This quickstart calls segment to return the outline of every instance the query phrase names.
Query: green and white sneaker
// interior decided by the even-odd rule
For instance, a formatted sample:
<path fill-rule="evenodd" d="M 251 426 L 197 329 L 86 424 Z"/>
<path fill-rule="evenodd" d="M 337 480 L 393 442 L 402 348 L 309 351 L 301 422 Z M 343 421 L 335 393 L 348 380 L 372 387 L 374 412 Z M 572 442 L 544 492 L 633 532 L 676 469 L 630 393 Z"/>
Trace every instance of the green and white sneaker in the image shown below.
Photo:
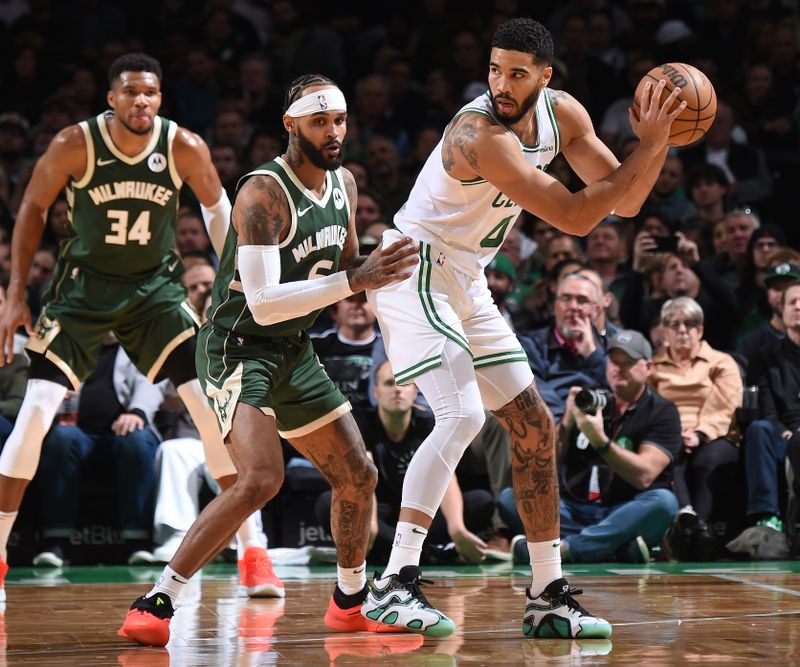
<path fill-rule="evenodd" d="M 377 576 L 370 582 L 367 597 L 361 608 L 361 614 L 371 621 L 400 628 L 406 631 L 433 637 L 443 637 L 451 635 L 455 630 L 455 623 L 442 613 L 432 607 L 420 589 L 421 584 L 430 582 L 421 579 L 421 571 L 419 567 L 410 565 L 402 567 L 397 575 L 391 575 L 380 581 Z"/>
<path fill-rule="evenodd" d="M 612 635 L 612 626 L 605 620 L 593 616 L 573 599 L 573 595 L 581 594 L 583 590 L 571 589 L 566 579 L 562 578 L 554 581 L 536 598 L 531 598 L 530 589 L 526 589 L 526 606 L 522 628 L 523 632 L 526 636 L 539 638 L 580 639 L 605 639 Z"/>

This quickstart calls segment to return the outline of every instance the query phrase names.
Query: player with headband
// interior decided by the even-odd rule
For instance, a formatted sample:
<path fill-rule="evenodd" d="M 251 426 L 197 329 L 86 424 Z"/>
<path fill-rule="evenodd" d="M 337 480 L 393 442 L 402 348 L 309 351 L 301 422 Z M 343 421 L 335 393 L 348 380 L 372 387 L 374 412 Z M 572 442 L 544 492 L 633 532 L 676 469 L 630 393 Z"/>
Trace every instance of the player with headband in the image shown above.
<path fill-rule="evenodd" d="M 315 465 L 331 484 L 333 493 L 331 525 L 338 556 L 338 582 L 323 621 L 335 631 L 389 630 L 361 616 L 360 610 L 367 593 L 365 562 L 377 472 L 367 455 L 346 398 L 329 379 L 314 352 L 306 331 L 323 308 L 366 288 L 376 288 L 409 277 L 417 259 L 417 247 L 406 237 L 356 263 L 358 244 L 355 230 L 356 186 L 353 176 L 341 166 L 347 117 L 345 97 L 331 80 L 318 74 L 298 78 L 289 89 L 283 122 L 290 139 L 285 153 L 244 176 L 239 182 L 209 314 L 198 337 L 197 371 L 239 474 L 234 484 L 204 508 L 152 591 L 134 601 L 119 634 L 143 645 L 164 646 L 169 639 L 169 625 L 175 601 L 191 576 L 225 547 L 236 525 L 275 496 L 283 483 L 282 436 Z"/>

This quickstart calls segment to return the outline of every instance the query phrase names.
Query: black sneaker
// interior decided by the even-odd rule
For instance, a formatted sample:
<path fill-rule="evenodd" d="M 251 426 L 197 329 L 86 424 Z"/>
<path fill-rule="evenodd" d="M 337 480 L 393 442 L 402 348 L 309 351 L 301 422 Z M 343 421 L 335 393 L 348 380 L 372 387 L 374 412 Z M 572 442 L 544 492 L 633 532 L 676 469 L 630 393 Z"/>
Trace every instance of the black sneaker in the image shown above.
<path fill-rule="evenodd" d="M 603 639 L 610 637 L 612 633 L 612 626 L 604 619 L 595 617 L 577 603 L 572 596 L 583 593 L 578 589 L 571 589 L 566 579 L 562 578 L 552 581 L 537 598 L 531 597 L 530 589 L 526 589 L 526 607 L 523 619 L 523 632 L 526 636 L 540 638 L 582 639 L 586 638 Z"/>
<path fill-rule="evenodd" d="M 169 595 L 157 593 L 149 597 L 143 596 L 134 601 L 117 635 L 146 646 L 165 646 L 169 640 L 169 624 L 175 610 Z"/>

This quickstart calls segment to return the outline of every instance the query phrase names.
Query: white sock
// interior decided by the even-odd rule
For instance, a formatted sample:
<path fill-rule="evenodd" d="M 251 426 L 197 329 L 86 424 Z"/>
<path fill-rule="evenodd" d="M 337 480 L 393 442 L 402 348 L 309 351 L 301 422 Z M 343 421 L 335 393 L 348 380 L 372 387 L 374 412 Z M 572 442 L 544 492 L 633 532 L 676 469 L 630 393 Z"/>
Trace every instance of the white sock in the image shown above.
<path fill-rule="evenodd" d="M 337 564 L 337 581 L 339 589 L 346 595 L 352 595 L 361 592 L 364 588 L 366 584 L 366 562 L 355 568 L 346 568 L 342 567 Z"/>
<path fill-rule="evenodd" d="M 547 585 L 558 579 L 562 578 L 560 547 L 560 539 L 556 539 L 540 542 L 528 542 L 528 547 L 531 560 L 532 580 L 530 591 L 533 598 L 538 597 Z"/>
<path fill-rule="evenodd" d="M 407 565 L 419 566 L 421 554 L 421 549 L 428 532 L 427 530 L 415 524 L 401 521 L 397 523 L 395 536 L 390 558 L 381 578 L 394 574 L 398 574 L 400 569 Z"/>
<path fill-rule="evenodd" d="M 246 549 L 252 547 L 263 547 L 259 534 L 259 532 L 254 515 L 251 514 L 241 525 L 236 534 L 237 554 L 237 559 L 242 560 Z"/>
<path fill-rule="evenodd" d="M 150 597 L 157 593 L 162 593 L 168 595 L 174 604 L 189 581 L 173 570 L 167 565 L 163 570 L 162 574 L 153 588 L 145 597 Z"/>
<path fill-rule="evenodd" d="M 7 544 L 15 521 L 18 513 L 17 511 L 11 512 L 4 512 L 0 511 L 0 557 L 5 563 L 7 560 Z"/>

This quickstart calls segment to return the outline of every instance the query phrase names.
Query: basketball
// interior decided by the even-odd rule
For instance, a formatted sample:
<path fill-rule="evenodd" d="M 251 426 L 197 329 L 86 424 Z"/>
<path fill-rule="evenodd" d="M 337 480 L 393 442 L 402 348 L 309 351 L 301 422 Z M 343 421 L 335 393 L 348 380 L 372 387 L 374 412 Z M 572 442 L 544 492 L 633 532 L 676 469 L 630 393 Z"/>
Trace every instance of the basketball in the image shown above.
<path fill-rule="evenodd" d="M 673 121 L 668 143 L 674 146 L 685 146 L 701 139 L 714 122 L 717 108 L 717 100 L 715 91 L 709 79 L 698 69 L 690 65 L 682 63 L 665 63 L 650 70 L 639 83 L 634 94 L 633 105 L 633 113 L 638 121 L 639 116 L 640 100 L 645 85 L 649 80 L 654 87 L 662 78 L 667 82 L 661 97 L 662 103 L 676 86 L 682 89 L 673 109 L 683 100 L 688 104 L 681 114 Z"/>

